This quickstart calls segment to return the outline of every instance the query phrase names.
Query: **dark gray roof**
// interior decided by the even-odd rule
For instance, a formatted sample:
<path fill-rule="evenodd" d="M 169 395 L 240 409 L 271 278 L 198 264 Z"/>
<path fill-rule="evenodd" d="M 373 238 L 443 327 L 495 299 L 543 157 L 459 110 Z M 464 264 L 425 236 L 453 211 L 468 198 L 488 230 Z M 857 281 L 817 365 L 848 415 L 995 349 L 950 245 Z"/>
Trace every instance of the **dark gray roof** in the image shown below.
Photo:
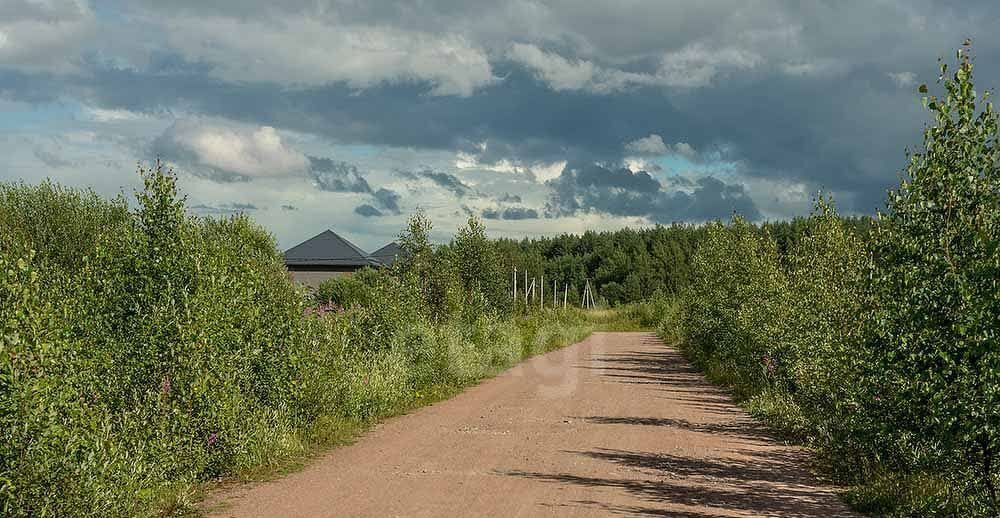
<path fill-rule="evenodd" d="M 286 251 L 284 255 L 286 265 L 339 266 L 374 266 L 379 264 L 362 250 L 347 240 L 331 230 L 327 230 Z"/>
<path fill-rule="evenodd" d="M 371 254 L 371 257 L 377 260 L 387 266 L 391 266 L 395 261 L 402 251 L 397 242 L 391 242 Z"/>

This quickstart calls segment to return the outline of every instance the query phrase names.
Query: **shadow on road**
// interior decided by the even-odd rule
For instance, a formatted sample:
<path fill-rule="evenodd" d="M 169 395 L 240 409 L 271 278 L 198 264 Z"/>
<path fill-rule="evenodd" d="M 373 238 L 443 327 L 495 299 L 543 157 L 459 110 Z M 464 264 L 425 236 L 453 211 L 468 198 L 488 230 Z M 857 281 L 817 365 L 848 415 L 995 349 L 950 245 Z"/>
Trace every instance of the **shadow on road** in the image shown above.
<path fill-rule="evenodd" d="M 818 488 L 816 479 L 808 470 L 809 456 L 802 450 L 780 446 L 766 428 L 735 407 L 727 392 L 711 384 L 676 351 L 668 348 L 655 338 L 642 338 L 642 350 L 607 354 L 595 353 L 577 368 L 594 371 L 601 379 L 609 382 L 642 385 L 640 390 L 664 392 L 664 404 L 683 406 L 697 421 L 679 417 L 647 416 L 568 416 L 595 425 L 622 426 L 622 434 L 630 434 L 628 427 L 661 427 L 682 432 L 727 437 L 710 448 L 690 448 L 688 455 L 603 448 L 562 452 L 600 462 L 596 477 L 593 463 L 579 463 L 587 474 L 506 471 L 499 474 L 554 483 L 625 492 L 649 502 L 651 506 L 617 506 L 593 500 L 580 500 L 562 506 L 596 509 L 606 514 L 661 516 L 688 518 L 738 514 L 791 517 L 852 516 L 833 492 Z M 690 436 L 692 440 L 706 440 L 713 442 L 711 438 Z"/>
<path fill-rule="evenodd" d="M 638 470 L 642 478 L 629 478 L 584 476 L 567 473 L 552 474 L 521 471 L 506 471 L 504 475 L 556 483 L 624 491 L 660 506 L 668 504 L 706 507 L 725 513 L 746 513 L 765 516 L 808 517 L 848 516 L 835 493 L 817 491 L 811 476 L 801 468 L 804 460 L 800 454 L 772 452 L 748 455 L 745 459 L 709 459 L 654 453 L 599 449 L 591 451 L 572 453 Z M 660 507 L 622 507 L 606 506 L 597 501 L 577 501 L 580 506 L 599 507 L 613 514 L 693 517 L 718 516 L 693 511 L 667 510 Z M 630 476 L 635 470 L 625 470 Z M 622 470 L 608 469 L 617 473 Z"/>

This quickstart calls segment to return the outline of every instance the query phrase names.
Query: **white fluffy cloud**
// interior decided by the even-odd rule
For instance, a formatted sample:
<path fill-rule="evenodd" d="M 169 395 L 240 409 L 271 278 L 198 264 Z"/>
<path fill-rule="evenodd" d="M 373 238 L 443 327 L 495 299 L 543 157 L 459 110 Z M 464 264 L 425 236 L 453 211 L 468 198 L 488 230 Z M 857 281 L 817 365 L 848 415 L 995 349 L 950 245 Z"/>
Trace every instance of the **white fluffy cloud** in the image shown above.
<path fill-rule="evenodd" d="M 916 73 L 905 71 L 900 72 L 890 72 L 887 74 L 892 81 L 900 88 L 910 87 L 916 83 Z"/>
<path fill-rule="evenodd" d="M 554 90 L 575 90 L 596 87 L 600 81 L 595 82 L 597 74 L 604 74 L 604 72 L 592 63 L 584 60 L 577 60 L 571 61 L 557 54 L 543 51 L 535 45 L 516 43 L 511 46 L 507 54 L 509 58 L 530 68 Z"/>
<path fill-rule="evenodd" d="M 458 34 L 434 34 L 385 26 L 352 26 L 301 16 L 291 16 L 277 19 L 249 19 L 214 17 L 180 17 L 169 19 L 169 43 L 191 60 L 210 63 L 214 66 L 213 73 L 227 80 L 266 81 L 296 85 L 320 85 L 342 81 L 356 88 L 366 88 L 382 83 L 406 81 L 425 81 L 433 85 L 431 93 L 437 95 L 471 95 L 476 89 L 495 81 L 486 53 Z"/>
<path fill-rule="evenodd" d="M 684 47 L 680 50 L 666 53 L 663 57 L 656 75 L 660 82 L 668 86 L 691 87 L 708 86 L 721 71 L 728 69 L 744 70 L 753 68 L 763 63 L 763 57 L 755 52 L 736 47 L 711 48 L 702 44 L 693 44 Z"/>
<path fill-rule="evenodd" d="M 633 86 L 652 86 L 686 88 L 707 87 L 720 74 L 727 70 L 744 70 L 756 67 L 764 62 L 764 58 L 757 53 L 735 47 L 711 48 L 701 44 L 688 45 L 678 50 L 666 52 L 662 55 L 655 70 L 647 73 L 631 72 L 611 67 L 602 67 L 590 61 L 581 59 L 570 60 L 554 52 L 548 52 L 532 44 L 516 43 L 507 52 L 508 58 L 523 65 L 533 71 L 538 78 L 544 81 L 554 90 L 584 90 L 604 94 L 613 93 Z"/>
<path fill-rule="evenodd" d="M 305 155 L 287 144 L 275 128 L 268 126 L 255 127 L 187 120 L 174 123 L 154 144 L 156 151 L 163 154 L 165 159 L 191 163 L 192 167 L 203 166 L 216 172 L 249 178 L 280 177 L 300 174 L 306 171 L 309 162 Z"/>
<path fill-rule="evenodd" d="M 625 147 L 627 151 L 640 154 L 662 155 L 667 153 L 668 149 L 661 136 L 657 134 L 650 134 L 649 136 L 637 139 L 627 143 Z"/>
<path fill-rule="evenodd" d="M 626 152 L 641 156 L 654 156 L 672 154 L 682 156 L 689 159 L 694 159 L 697 155 L 696 150 L 689 144 L 685 142 L 678 142 L 672 145 L 665 143 L 661 136 L 657 134 L 651 134 L 649 135 L 626 143 L 625 148 Z"/>
<path fill-rule="evenodd" d="M 535 181 L 541 183 L 558 177 L 567 164 L 566 160 L 559 160 L 552 162 L 523 163 L 507 159 L 502 159 L 493 163 L 481 162 L 476 155 L 462 152 L 457 152 L 453 164 L 456 169 L 462 171 L 486 171 L 496 173 L 502 173 L 515 175 L 520 174 L 526 174 L 529 178 L 533 177 Z M 484 142 L 480 147 L 485 151 L 486 146 Z"/>

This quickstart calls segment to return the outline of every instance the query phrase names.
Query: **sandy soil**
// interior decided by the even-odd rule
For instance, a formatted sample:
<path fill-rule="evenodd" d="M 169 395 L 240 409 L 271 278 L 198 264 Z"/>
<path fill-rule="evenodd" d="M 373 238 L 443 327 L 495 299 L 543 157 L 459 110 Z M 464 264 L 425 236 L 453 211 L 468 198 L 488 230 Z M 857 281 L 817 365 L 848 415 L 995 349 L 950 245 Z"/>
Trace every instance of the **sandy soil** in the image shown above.
<path fill-rule="evenodd" d="M 220 490 L 205 502 L 219 517 L 468 516 L 764 516 L 803 517 L 852 516 L 840 499 L 809 472 L 806 452 L 777 442 L 732 402 L 725 392 L 711 385 L 678 354 L 649 333 L 597 333 L 584 342 L 530 360 L 447 401 L 384 422 L 353 445 L 332 450 L 302 471 L 275 481 Z"/>

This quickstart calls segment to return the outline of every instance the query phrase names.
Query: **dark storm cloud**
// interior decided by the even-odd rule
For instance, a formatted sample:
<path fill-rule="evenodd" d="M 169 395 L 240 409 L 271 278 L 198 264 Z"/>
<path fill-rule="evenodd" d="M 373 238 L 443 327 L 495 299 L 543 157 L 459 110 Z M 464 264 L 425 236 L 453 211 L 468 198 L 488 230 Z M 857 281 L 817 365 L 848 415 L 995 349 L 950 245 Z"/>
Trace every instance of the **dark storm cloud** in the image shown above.
<path fill-rule="evenodd" d="M 486 219 L 495 220 L 503 219 L 504 220 L 512 220 L 535 219 L 539 217 L 537 210 L 531 208 L 517 207 L 508 207 L 504 208 L 490 208 L 482 210 L 482 217 Z"/>
<path fill-rule="evenodd" d="M 500 202 L 517 203 L 523 202 L 521 196 L 515 195 L 508 193 L 504 193 L 495 199 Z"/>
<path fill-rule="evenodd" d="M 453 193 L 459 198 L 476 191 L 466 184 L 453 174 L 441 172 L 438 172 L 428 169 L 416 171 L 407 171 L 397 170 L 396 174 L 401 177 L 410 180 L 428 179 L 433 183 L 438 186 Z"/>
<path fill-rule="evenodd" d="M 432 34 L 456 33 L 471 48 L 488 53 L 492 75 L 501 79 L 476 86 L 466 95 L 435 95 L 434 73 L 405 80 L 377 81 L 362 88 L 335 81 L 327 83 L 227 80 L 221 72 L 226 55 L 213 63 L 184 53 L 183 45 L 152 42 L 163 47 L 144 60 L 83 59 L 61 74 L 0 66 L 0 97 L 36 103 L 68 99 L 104 108 L 163 114 L 176 110 L 315 134 L 342 143 L 467 152 L 486 163 L 503 159 L 524 163 L 577 159 L 619 164 L 626 144 L 656 133 L 669 147 L 681 141 L 737 165 L 739 175 L 843 193 L 839 206 L 850 211 L 869 211 L 881 204 L 885 189 L 895 184 L 906 146 L 919 145 L 922 115 L 914 86 L 936 79 L 935 58 L 949 59 L 965 36 L 974 38 L 979 86 L 1000 87 L 1000 40 L 990 37 L 1000 9 L 995 2 L 967 2 L 959 9 L 934 0 L 826 3 L 766 2 L 750 6 L 743 2 L 636 2 L 627 9 L 599 2 L 535 4 L 441 0 L 422 3 L 419 10 L 404 2 L 298 2 L 293 6 L 260 1 L 179 2 L 185 15 L 227 18 L 238 6 L 242 18 L 268 20 L 297 31 L 294 16 L 306 16 L 336 31 L 338 22 Z M 657 196 L 646 208 L 660 207 L 669 195 L 690 214 L 712 213 L 721 200 L 736 206 L 748 197 L 702 179 L 698 185 Z M 582 178 L 588 191 L 634 193 L 638 204 L 651 195 Z M 138 18 L 170 20 L 179 3 L 148 2 L 134 9 L 159 9 L 159 15 Z M 515 42 L 540 48 L 540 60 L 530 62 L 509 52 Z M 341 184 L 356 177 L 349 170 L 329 182 L 334 188 L 363 189 L 360 182 Z M 593 195 L 594 202 L 608 204 L 600 211 L 615 207 L 611 196 Z M 649 184 L 646 177 L 616 179 Z"/>
<path fill-rule="evenodd" d="M 337 192 L 371 193 L 372 189 L 367 181 L 361 174 L 356 166 L 342 161 L 337 161 L 327 158 L 308 156 L 310 164 L 310 173 L 321 190 Z"/>
<path fill-rule="evenodd" d="M 418 173 L 423 177 L 429 179 L 439 186 L 453 193 L 458 197 L 462 197 L 471 192 L 473 190 L 454 175 L 447 173 L 428 171 Z"/>
<path fill-rule="evenodd" d="M 171 76 L 152 78 L 132 70 L 99 70 L 82 88 L 97 105 L 143 112 L 158 111 L 175 104 L 190 105 L 201 111 L 228 118 L 315 133 L 350 142 L 472 152 L 484 163 L 504 159 L 556 161 L 570 155 L 595 160 L 620 161 L 625 143 L 652 133 L 662 134 L 666 141 L 686 141 L 697 149 L 727 148 L 726 159 L 737 160 L 748 175 L 805 182 L 809 187 L 858 193 L 859 201 L 840 204 L 849 210 L 870 210 L 878 204 L 903 164 L 903 148 L 919 141 L 920 116 L 916 95 L 901 92 L 889 82 L 869 73 L 846 79 L 859 86 L 857 92 L 830 90 L 806 79 L 758 78 L 705 89 L 705 97 L 686 95 L 680 110 L 663 90 L 643 89 L 615 95 L 597 96 L 580 92 L 556 92 L 512 69 L 504 83 L 477 97 L 445 98 L 422 95 L 422 88 L 387 86 L 357 92 L 337 86 L 289 91 L 269 85 L 228 84 L 200 76 Z M 365 120 L 366 124 L 342 125 L 336 120 Z M 476 144 L 483 141 L 489 142 L 484 152 Z M 858 106 L 866 109 L 844 110 L 842 106 Z M 429 128 L 422 122 L 426 120 L 437 121 Z M 826 97 L 817 101 L 817 89 Z"/>
<path fill-rule="evenodd" d="M 618 216 L 644 217 L 658 223 L 669 223 L 677 221 L 700 221 L 729 218 L 734 212 L 752 220 L 759 220 L 761 215 L 755 204 L 741 185 L 727 184 L 713 177 L 702 177 L 694 180 L 695 186 L 691 192 L 679 190 L 667 191 L 655 178 L 643 171 L 634 172 L 624 167 L 607 167 L 585 162 L 567 165 L 559 177 L 547 183 L 553 190 L 546 208 L 550 216 L 572 215 L 580 213 L 603 213 Z"/>
<path fill-rule="evenodd" d="M 189 207 L 194 211 L 200 214 L 215 215 L 226 215 L 235 214 L 243 212 L 252 212 L 260 209 L 255 205 L 247 203 L 226 203 L 218 205 L 197 204 Z"/>
<path fill-rule="evenodd" d="M 384 188 L 380 188 L 372 194 L 376 203 L 382 208 L 394 214 L 399 214 L 400 212 L 399 202 L 401 198 L 399 194 L 394 191 Z"/>
<path fill-rule="evenodd" d="M 367 218 L 372 217 L 379 217 L 384 214 L 378 209 L 368 204 L 363 204 L 357 207 L 353 210 L 357 214 Z"/>

